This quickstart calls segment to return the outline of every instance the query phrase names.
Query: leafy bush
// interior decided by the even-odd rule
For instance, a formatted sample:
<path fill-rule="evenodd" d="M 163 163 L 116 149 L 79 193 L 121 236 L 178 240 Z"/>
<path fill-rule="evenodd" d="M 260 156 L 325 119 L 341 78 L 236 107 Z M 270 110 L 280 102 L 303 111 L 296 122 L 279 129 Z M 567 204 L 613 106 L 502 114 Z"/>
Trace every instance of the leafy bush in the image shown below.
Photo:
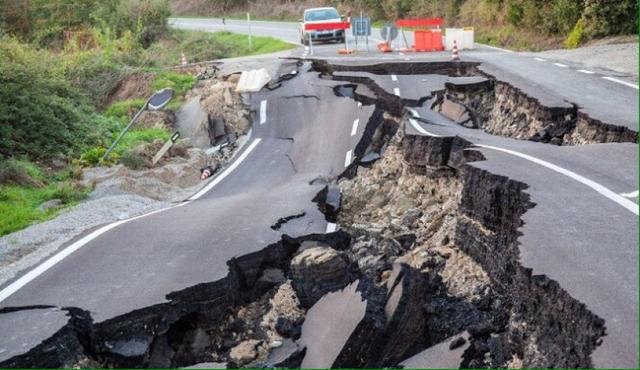
<path fill-rule="evenodd" d="M 45 181 L 45 177 L 40 169 L 34 164 L 28 161 L 11 159 L 13 160 L 0 161 L 0 185 L 10 185 L 25 186 L 40 187 L 44 186 Z"/>
<path fill-rule="evenodd" d="M 579 46 L 582 42 L 584 37 L 584 20 L 580 19 L 575 26 L 567 38 L 564 43 L 566 48 L 575 48 Z"/>
<path fill-rule="evenodd" d="M 521 22 L 524 16 L 524 11 L 522 5 L 517 2 L 513 0 L 509 0 L 507 4 L 507 21 L 514 26 L 518 26 Z"/>
<path fill-rule="evenodd" d="M 63 69 L 56 61 L 55 56 L 46 51 L 36 50 L 7 37 L 0 39 L 0 158 L 24 155 L 32 159 L 43 159 L 60 153 L 71 154 L 100 137 L 104 126 L 107 122 L 95 112 L 88 99 L 64 77 Z"/>
<path fill-rule="evenodd" d="M 144 105 L 145 101 L 144 99 L 133 99 L 129 100 L 121 101 L 114 103 L 105 109 L 102 113 L 105 117 L 111 118 L 115 119 L 122 124 L 128 123 L 135 113 Z"/>
<path fill-rule="evenodd" d="M 605 0 L 585 0 L 585 4 L 583 16 L 585 23 L 585 33 L 590 38 L 624 34 L 637 34 L 638 30 L 638 4 L 636 0 L 619 0 L 615 1 Z"/>

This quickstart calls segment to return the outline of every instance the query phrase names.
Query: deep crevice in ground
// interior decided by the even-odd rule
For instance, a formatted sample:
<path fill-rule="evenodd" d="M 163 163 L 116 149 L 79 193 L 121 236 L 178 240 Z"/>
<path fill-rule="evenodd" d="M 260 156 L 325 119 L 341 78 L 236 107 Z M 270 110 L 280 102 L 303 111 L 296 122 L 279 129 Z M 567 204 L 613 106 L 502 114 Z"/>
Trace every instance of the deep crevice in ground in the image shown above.
<path fill-rule="evenodd" d="M 523 183 L 487 172 L 468 163 L 485 159 L 460 137 L 432 137 L 405 135 L 405 107 L 422 102 L 404 100 L 372 87 L 372 80 L 353 80 L 353 99 L 376 107 L 354 152 L 355 161 L 336 179 L 320 179 L 326 186 L 314 200 L 330 222 L 339 222 L 341 231 L 293 238 L 286 236 L 261 250 L 228 260 L 229 272 L 225 279 L 196 285 L 167 295 L 168 302 L 140 309 L 96 324 L 88 312 L 68 308 L 69 322 L 53 336 L 26 353 L 0 363 L 0 367 L 174 367 L 213 362 L 230 366 L 271 367 L 394 367 L 420 351 L 468 331 L 470 341 L 456 340 L 464 351 L 459 364 L 463 367 L 591 367 L 590 355 L 604 334 L 604 322 L 544 275 L 535 275 L 519 264 L 518 238 L 524 212 L 532 206 Z M 376 97 L 364 97 L 356 93 L 360 83 L 373 90 Z M 371 152 L 381 156 L 375 161 L 363 163 L 361 159 Z M 461 65 L 436 65 L 444 73 Z M 342 319 L 336 326 L 336 314 Z"/>
<path fill-rule="evenodd" d="M 593 118 L 581 111 L 577 104 L 569 103 L 565 106 L 544 106 L 539 100 L 528 95 L 520 89 L 485 72 L 479 70 L 480 63 L 466 62 L 383 63 L 370 65 L 342 65 L 330 64 L 323 60 L 312 60 L 312 68 L 323 76 L 332 76 L 333 80 L 364 84 L 380 97 L 387 93 L 370 78 L 358 76 L 335 75 L 336 72 L 366 72 L 379 75 L 394 74 L 439 74 L 454 77 L 466 77 L 477 76 L 487 78 L 479 82 L 446 82 L 444 90 L 436 91 L 428 97 L 421 98 L 417 103 L 398 98 L 384 99 L 390 106 L 384 108 L 390 113 L 398 115 L 397 101 L 402 101 L 408 106 L 420 106 L 429 98 L 435 98 L 430 108 L 469 128 L 480 128 L 491 134 L 560 145 L 570 145 L 617 142 L 638 142 L 638 132 L 625 127 Z M 359 101 L 371 101 L 366 97 L 361 97 Z"/>

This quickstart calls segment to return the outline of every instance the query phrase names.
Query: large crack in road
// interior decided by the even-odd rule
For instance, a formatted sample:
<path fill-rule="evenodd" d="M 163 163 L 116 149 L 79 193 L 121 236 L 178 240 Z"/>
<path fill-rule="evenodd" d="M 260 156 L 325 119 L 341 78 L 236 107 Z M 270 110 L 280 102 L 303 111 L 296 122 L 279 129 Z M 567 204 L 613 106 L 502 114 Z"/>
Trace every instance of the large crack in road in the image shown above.
<path fill-rule="evenodd" d="M 408 107 L 419 107 L 431 99 L 439 111 L 446 100 L 472 111 L 476 126 L 498 134 L 506 133 L 490 127 L 515 125 L 523 115 L 536 121 L 521 122 L 529 133 L 538 130 L 542 121 L 549 123 L 544 139 L 539 133 L 524 138 L 567 144 L 600 141 L 635 141 L 636 133 L 614 129 L 581 116 L 575 107 L 563 112 L 549 111 L 529 99 L 529 111 L 510 114 L 504 102 L 513 105 L 527 97 L 496 80 L 462 86 L 447 83 L 446 90 L 414 100 L 401 98 L 384 90 L 368 77 L 347 75 L 352 72 L 469 76 L 478 75 L 477 63 L 392 63 L 344 67 L 314 60 L 309 72 L 344 84 L 333 87 L 338 99 L 350 99 L 375 108 L 354 151 L 354 160 L 337 178 L 316 180 L 326 186 L 314 200 L 329 222 L 338 222 L 340 231 L 293 238 L 283 234 L 280 241 L 228 261 L 229 272 L 225 278 L 167 294 L 167 302 L 140 309 L 97 323 L 81 308 L 62 307 L 69 317 L 68 323 L 37 347 L 0 363 L 0 367 L 180 367 L 203 363 L 236 367 L 428 367 L 440 353 L 428 350 L 457 351 L 457 367 L 591 367 L 591 355 L 605 333 L 604 321 L 571 296 L 556 282 L 522 266 L 519 261 L 518 236 L 523 214 L 534 205 L 526 192 L 527 185 L 471 165 L 485 158 L 461 137 L 416 136 L 408 133 Z M 288 221 L 305 216 L 304 211 L 277 219 L 272 228 L 277 230 Z M 0 315 L 9 315 L 20 310 L 52 309 L 48 306 L 5 308 Z M 597 126 L 598 135 L 580 136 L 580 126 Z M 319 99 L 314 96 L 292 95 L 286 99 Z"/>

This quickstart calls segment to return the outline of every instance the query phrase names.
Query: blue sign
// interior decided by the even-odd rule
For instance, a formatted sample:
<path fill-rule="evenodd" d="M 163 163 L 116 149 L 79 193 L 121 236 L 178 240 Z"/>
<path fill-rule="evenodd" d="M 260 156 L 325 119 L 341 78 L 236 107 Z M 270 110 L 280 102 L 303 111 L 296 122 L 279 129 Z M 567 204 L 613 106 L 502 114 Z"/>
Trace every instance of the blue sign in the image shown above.
<path fill-rule="evenodd" d="M 351 19 L 352 31 L 352 36 L 371 36 L 371 22 L 369 17 L 361 17 L 355 18 L 355 17 Z"/>

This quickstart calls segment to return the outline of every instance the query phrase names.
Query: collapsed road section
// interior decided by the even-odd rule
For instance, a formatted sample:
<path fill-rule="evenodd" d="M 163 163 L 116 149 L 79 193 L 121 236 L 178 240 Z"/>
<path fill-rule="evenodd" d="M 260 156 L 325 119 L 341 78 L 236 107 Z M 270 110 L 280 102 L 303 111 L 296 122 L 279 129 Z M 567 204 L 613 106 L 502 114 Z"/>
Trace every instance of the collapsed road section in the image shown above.
<path fill-rule="evenodd" d="M 69 315 L 68 323 L 42 343 L 23 354 L 0 362 L 0 367 L 179 367 L 195 365 L 211 367 L 301 367 L 305 368 L 350 367 L 431 367 L 443 358 L 452 357 L 443 367 L 593 367 L 591 355 L 604 338 L 606 323 L 549 277 L 534 274 L 519 262 L 519 239 L 523 215 L 534 206 L 527 192 L 527 185 L 472 165 L 486 159 L 464 138 L 419 136 L 409 133 L 406 108 L 420 106 L 437 94 L 414 100 L 401 98 L 385 91 L 366 77 L 333 73 L 348 68 L 315 62 L 309 72 L 343 84 L 332 87 L 338 99 L 351 99 L 375 108 L 353 153 L 355 159 L 338 178 L 326 180 L 326 186 L 314 199 L 328 220 L 339 224 L 339 232 L 291 237 L 286 235 L 261 250 L 229 259 L 227 277 L 166 294 L 167 302 L 139 309 L 101 322 L 93 322 L 90 312 L 71 307 L 14 307 L 0 311 L 0 315 L 13 315 L 25 310 L 59 310 Z M 412 64 L 349 67 L 352 71 L 435 74 L 458 76 L 474 73 L 474 64 L 423 63 L 410 70 Z M 277 230 L 289 221 L 305 216 L 303 211 L 278 219 L 271 228 Z M 478 123 L 487 117 L 477 110 Z"/>

